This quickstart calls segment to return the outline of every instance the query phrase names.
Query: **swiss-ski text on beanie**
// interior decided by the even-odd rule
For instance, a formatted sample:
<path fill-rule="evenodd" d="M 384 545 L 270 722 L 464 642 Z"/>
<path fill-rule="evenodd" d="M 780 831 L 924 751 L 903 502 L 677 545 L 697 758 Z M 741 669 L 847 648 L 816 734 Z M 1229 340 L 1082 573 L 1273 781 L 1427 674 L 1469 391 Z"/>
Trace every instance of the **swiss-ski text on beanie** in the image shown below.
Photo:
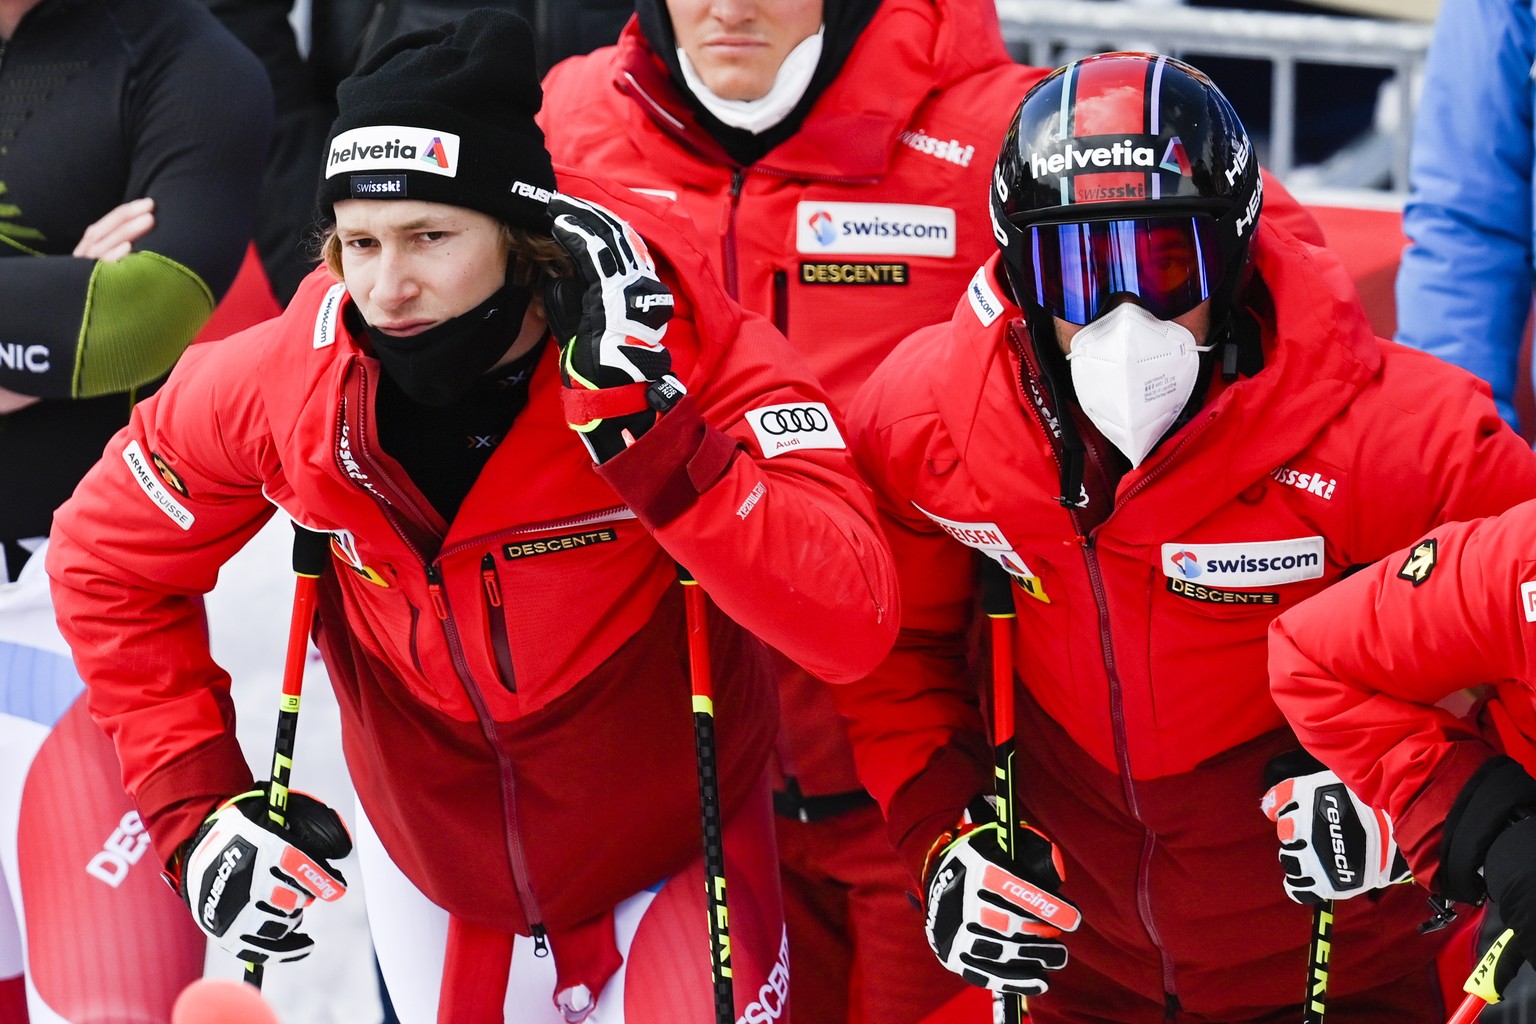
<path fill-rule="evenodd" d="M 335 202 L 347 199 L 414 199 L 474 209 L 511 224 L 547 233 L 550 226 L 546 207 L 557 186 L 543 134 L 533 119 L 542 102 L 530 27 L 520 18 L 504 10 L 475 10 L 457 22 L 405 34 L 387 43 L 337 88 L 339 113 L 330 131 L 318 201 L 323 213 L 331 215 Z"/>

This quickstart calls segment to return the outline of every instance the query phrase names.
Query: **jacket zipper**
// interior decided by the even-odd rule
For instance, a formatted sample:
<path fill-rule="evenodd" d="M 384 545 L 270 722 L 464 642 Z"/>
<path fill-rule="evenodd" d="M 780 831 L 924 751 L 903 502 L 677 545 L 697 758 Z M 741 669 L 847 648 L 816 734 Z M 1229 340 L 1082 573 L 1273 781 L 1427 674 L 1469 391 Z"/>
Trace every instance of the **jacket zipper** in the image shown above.
<path fill-rule="evenodd" d="M 481 558 L 480 575 L 489 608 L 488 619 L 494 620 L 499 617 L 501 628 L 497 629 L 493 620 L 489 629 L 490 641 L 502 684 L 510 692 L 517 693 L 516 673 L 511 653 L 509 615 L 497 573 L 494 551 L 487 551 Z M 614 506 L 581 515 L 517 526 L 456 543 L 440 551 L 437 561 L 441 563 L 445 558 L 463 551 L 495 544 L 507 538 L 559 529 L 567 529 L 637 518 L 627 506 Z"/>
<path fill-rule="evenodd" d="M 474 685 L 448 598 L 442 586 L 441 566 L 435 561 L 425 565 L 426 579 L 434 610 L 438 615 L 454 666 L 475 709 L 483 733 L 496 755 L 502 776 L 503 812 L 509 827 L 504 834 L 514 882 L 535 946 L 535 956 L 548 956 L 547 933 L 537 899 L 531 888 L 526 854 L 518 821 L 515 777 L 498 739 L 496 726 L 481 691 Z"/>
<path fill-rule="evenodd" d="M 488 550 L 481 560 L 481 577 L 490 611 L 488 617 L 490 640 L 501 681 L 509 692 L 517 693 L 516 676 L 512 661 L 508 636 L 508 615 L 504 608 L 499 582 L 496 574 L 494 554 Z M 499 618 L 500 629 L 496 628 Z"/>
<path fill-rule="evenodd" d="M 722 258 L 724 283 L 729 296 L 734 300 L 740 301 L 738 266 L 738 255 L 736 249 L 736 218 L 746 173 L 746 168 L 737 167 L 732 170 L 722 241 Z"/>
<path fill-rule="evenodd" d="M 495 722 L 470 671 L 442 581 L 440 565 L 441 551 L 437 560 L 430 560 L 410 536 L 393 504 L 386 500 L 381 503 L 382 514 L 425 570 L 430 601 L 448 645 L 455 672 L 475 711 L 482 732 L 497 762 L 505 821 L 504 842 L 517 895 L 533 939 L 537 956 L 548 956 L 547 934 L 538 901 L 532 890 L 516 807 L 516 779 L 513 767 L 498 739 Z M 361 401 L 357 410 L 358 429 L 352 441 L 355 458 L 382 482 L 389 480 L 373 456 L 368 442 L 365 418 L 368 390 L 368 375 L 365 367 L 358 363 Z M 390 481 L 391 488 L 420 525 L 430 522 L 417 504 Z"/>
<path fill-rule="evenodd" d="M 1101 569 L 1094 547 L 1094 537 L 1104 524 L 1083 532 L 1080 513 L 1074 508 L 1066 507 L 1067 512 L 1082 552 L 1098 615 L 1101 650 L 1109 686 L 1111 723 L 1118 771 L 1121 777 L 1122 795 L 1131 816 L 1143 829 L 1143 842 L 1138 864 L 1136 894 L 1138 916 L 1149 939 L 1158 951 L 1165 995 L 1177 1004 L 1177 983 L 1173 964 L 1165 950 L 1152 908 L 1150 894 L 1151 861 L 1156 845 L 1156 835 L 1143 821 L 1131 768 L 1123 705 L 1123 691 L 1118 674 L 1109 616 L 1109 607 Z M 1022 358 L 1018 382 L 1025 406 L 1030 409 L 1048 442 L 1060 477 L 1064 464 L 1059 442 L 1047 423 L 1043 412 L 1031 401 Z M 1056 416 L 1070 415 L 1070 410 L 1052 410 Z M 1121 507 L 1122 501 L 1111 512 Z"/>

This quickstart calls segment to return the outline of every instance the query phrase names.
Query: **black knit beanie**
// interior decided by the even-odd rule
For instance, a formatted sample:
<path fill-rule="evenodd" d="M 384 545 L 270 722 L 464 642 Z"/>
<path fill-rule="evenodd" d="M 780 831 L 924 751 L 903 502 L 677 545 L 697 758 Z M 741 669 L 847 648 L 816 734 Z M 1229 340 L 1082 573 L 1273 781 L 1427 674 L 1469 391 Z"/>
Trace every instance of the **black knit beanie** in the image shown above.
<path fill-rule="evenodd" d="M 550 226 L 546 206 L 557 185 L 543 135 L 533 119 L 542 102 L 531 29 L 522 18 L 503 10 L 479 9 L 450 24 L 407 33 L 389 42 L 337 87 L 338 115 L 330 131 L 318 200 L 322 214 L 333 217 L 333 204 L 344 199 L 414 199 L 470 208 L 511 224 L 546 233 Z"/>

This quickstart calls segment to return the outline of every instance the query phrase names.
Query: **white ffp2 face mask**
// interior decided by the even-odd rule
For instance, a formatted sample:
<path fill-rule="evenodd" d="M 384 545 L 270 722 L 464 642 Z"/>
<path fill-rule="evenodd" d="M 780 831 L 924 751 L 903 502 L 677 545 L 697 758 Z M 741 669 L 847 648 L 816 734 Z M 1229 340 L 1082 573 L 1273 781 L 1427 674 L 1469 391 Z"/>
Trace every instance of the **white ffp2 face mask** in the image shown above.
<path fill-rule="evenodd" d="M 1200 369 L 1198 353 L 1210 351 L 1213 346 L 1198 346 L 1193 335 L 1179 323 L 1160 320 L 1139 305 L 1126 302 L 1084 327 L 1074 336 L 1067 358 L 1076 395 L 1084 412 L 1105 437 L 1127 457 L 1133 466 L 1138 466 L 1176 420 L 1193 391 Z"/>
<path fill-rule="evenodd" d="M 786 56 L 768 93 L 756 100 L 732 100 L 719 97 L 702 80 L 685 51 L 679 46 L 676 51 L 686 85 L 703 106 L 722 123 L 758 135 L 778 124 L 794 109 L 806 92 L 818 66 L 822 52 L 825 29 L 824 24 L 818 31 L 796 45 Z"/>

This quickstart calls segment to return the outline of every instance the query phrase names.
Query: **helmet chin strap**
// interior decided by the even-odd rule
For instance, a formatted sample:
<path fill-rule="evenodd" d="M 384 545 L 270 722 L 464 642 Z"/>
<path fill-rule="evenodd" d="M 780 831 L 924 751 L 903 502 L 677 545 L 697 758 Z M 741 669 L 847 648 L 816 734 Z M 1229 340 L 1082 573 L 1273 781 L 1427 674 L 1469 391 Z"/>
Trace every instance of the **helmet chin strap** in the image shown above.
<path fill-rule="evenodd" d="M 1025 320 L 1040 380 L 1058 424 L 1062 454 L 1060 481 L 1061 492 L 1056 501 L 1066 509 L 1078 507 L 1084 482 L 1086 446 L 1078 430 L 1073 412 L 1078 406 L 1065 359 L 1056 342 L 1053 317 L 1031 303 L 1024 306 Z"/>
<path fill-rule="evenodd" d="M 1252 377 L 1263 369 L 1264 360 L 1258 316 L 1249 307 L 1251 302 L 1267 295 L 1258 279 L 1244 272 L 1240 289 L 1241 297 L 1229 297 L 1226 303 L 1227 313 L 1219 327 L 1213 329 L 1210 341 L 1220 353 L 1222 378 L 1229 383 L 1240 377 Z"/>

